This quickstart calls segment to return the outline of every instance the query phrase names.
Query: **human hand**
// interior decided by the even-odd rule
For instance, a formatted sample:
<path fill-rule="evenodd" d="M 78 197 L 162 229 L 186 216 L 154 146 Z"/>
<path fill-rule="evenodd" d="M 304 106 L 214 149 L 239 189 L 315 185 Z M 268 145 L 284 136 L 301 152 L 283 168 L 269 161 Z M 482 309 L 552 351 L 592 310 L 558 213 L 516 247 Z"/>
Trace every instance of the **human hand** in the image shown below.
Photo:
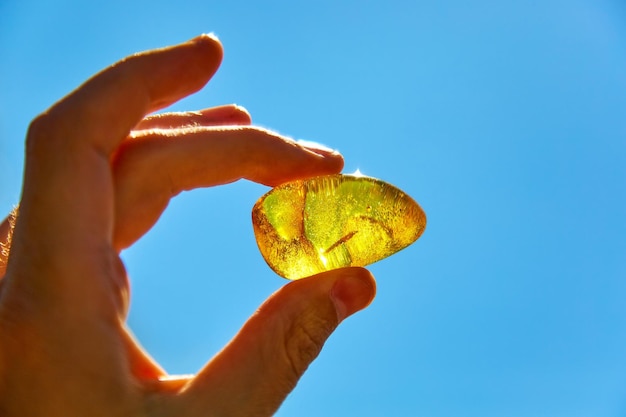
<path fill-rule="evenodd" d="M 345 317 L 367 306 L 374 296 L 376 283 L 366 269 L 348 268 L 289 283 L 270 297 L 243 327 L 237 336 L 194 377 L 169 377 L 136 342 L 126 326 L 129 284 L 118 253 L 141 237 L 154 224 L 172 197 L 184 190 L 228 183 L 243 178 L 272 186 L 296 178 L 340 172 L 343 162 L 339 154 L 314 147 L 306 147 L 270 131 L 250 126 L 249 114 L 237 106 L 225 106 L 201 111 L 144 117 L 201 88 L 217 70 L 222 56 L 221 44 L 212 36 L 202 36 L 181 45 L 135 55 L 101 72 L 33 121 L 27 135 L 25 174 L 21 203 L 8 254 L 0 258 L 0 290 L 0 415 L 5 416 L 251 416 L 268 416 L 274 412 L 321 349 L 326 339 Z M 0 228 L 0 238 L 11 233 L 6 221 Z"/>

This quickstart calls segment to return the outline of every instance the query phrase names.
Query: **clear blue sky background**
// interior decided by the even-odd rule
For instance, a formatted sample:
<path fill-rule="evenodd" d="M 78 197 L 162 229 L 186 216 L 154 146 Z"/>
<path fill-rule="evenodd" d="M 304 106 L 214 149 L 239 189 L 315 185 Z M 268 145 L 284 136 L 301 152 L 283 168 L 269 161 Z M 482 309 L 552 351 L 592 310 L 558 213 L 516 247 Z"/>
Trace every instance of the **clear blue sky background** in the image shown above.
<path fill-rule="evenodd" d="M 173 108 L 192 109 L 233 102 L 247 106 L 256 123 L 299 138 L 319 141 L 342 151 L 348 173 L 356 169 L 399 186 L 419 202 L 428 214 L 428 229 L 415 245 L 371 267 L 379 286 L 378 297 L 369 309 L 345 321 L 277 415 L 282 416 L 397 416 L 626 417 L 626 5 L 621 0 L 465 1 L 456 0 L 240 1 L 156 1 L 0 0 L 0 211 L 8 212 L 19 199 L 24 136 L 29 120 L 100 69 L 133 52 L 175 43 L 213 30 L 226 46 L 223 67 L 208 87 Z M 132 278 L 133 302 L 129 322 L 141 341 L 171 373 L 192 373 L 225 344 L 258 305 L 285 282 L 266 266 L 255 245 L 249 210 L 266 187 L 241 181 L 228 186 L 186 193 L 175 199 L 159 224 L 124 256 Z"/>

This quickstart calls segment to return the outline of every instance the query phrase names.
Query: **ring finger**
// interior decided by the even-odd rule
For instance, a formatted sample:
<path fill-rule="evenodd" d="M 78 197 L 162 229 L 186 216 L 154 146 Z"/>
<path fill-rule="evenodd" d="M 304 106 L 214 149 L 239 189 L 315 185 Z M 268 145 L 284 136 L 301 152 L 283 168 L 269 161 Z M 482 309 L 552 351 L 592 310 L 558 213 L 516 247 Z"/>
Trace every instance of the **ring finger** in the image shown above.
<path fill-rule="evenodd" d="M 234 104 L 230 104 L 196 111 L 178 112 L 172 112 L 153 115 L 149 116 L 144 119 L 136 126 L 134 130 L 167 129 L 202 126 L 245 125 L 251 124 L 251 117 L 245 108 Z"/>

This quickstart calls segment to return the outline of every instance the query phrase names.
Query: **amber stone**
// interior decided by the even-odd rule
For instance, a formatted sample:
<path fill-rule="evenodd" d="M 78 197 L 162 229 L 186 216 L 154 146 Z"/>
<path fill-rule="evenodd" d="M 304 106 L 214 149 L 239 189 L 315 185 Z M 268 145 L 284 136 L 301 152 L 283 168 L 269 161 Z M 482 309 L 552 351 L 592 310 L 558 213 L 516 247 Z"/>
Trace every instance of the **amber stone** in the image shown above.
<path fill-rule="evenodd" d="M 409 196 L 397 188 L 378 179 L 364 176 L 337 174 L 294 181 L 275 187 L 257 201 L 252 210 L 252 221 L 257 244 L 266 262 L 280 276 L 290 279 L 298 279 L 333 269 L 350 266 L 365 266 L 389 256 L 410 245 L 420 237 L 426 227 L 426 216 L 420 206 Z"/>

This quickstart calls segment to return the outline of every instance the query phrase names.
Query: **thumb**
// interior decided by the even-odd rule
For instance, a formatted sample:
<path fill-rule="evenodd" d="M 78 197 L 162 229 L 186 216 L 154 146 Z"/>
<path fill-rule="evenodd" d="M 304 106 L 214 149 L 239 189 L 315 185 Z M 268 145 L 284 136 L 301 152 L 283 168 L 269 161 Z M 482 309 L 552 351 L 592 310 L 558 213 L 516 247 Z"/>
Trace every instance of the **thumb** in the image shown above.
<path fill-rule="evenodd" d="M 205 367 L 184 391 L 179 405 L 190 415 L 203 415 L 210 410 L 215 415 L 244 416 L 269 416 L 273 414 L 296 384 L 309 365 L 318 355 L 327 339 L 343 319 L 369 305 L 374 297 L 376 289 L 374 277 L 364 268 L 345 268 L 323 273 L 316 276 L 292 282 L 286 285 L 270 297 L 248 321 L 233 340 L 213 359 Z"/>

